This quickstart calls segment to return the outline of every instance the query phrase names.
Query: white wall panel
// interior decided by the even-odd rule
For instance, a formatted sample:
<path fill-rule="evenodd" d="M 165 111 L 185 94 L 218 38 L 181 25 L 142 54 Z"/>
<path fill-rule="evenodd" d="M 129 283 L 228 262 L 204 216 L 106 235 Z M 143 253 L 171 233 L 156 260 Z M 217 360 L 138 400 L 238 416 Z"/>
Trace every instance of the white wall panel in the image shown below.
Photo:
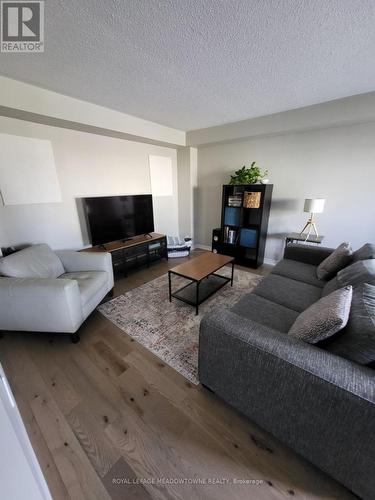
<path fill-rule="evenodd" d="M 0 133 L 0 188 L 4 205 L 19 205 L 39 203 L 50 203 L 61 202 L 61 193 L 55 163 L 51 141 L 20 136 Z"/>

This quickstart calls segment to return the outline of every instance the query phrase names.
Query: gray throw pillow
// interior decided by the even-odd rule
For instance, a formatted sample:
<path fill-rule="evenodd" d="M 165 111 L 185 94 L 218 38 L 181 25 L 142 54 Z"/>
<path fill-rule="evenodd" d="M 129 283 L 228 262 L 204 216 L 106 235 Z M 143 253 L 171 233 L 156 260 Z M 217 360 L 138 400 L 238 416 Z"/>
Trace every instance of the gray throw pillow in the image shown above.
<path fill-rule="evenodd" d="M 350 360 L 363 365 L 367 365 L 375 362 L 375 286 L 368 284 L 363 284 L 355 289 L 353 292 L 352 304 L 348 323 L 345 329 L 325 345 L 325 349 L 335 354 L 346 358 Z"/>
<path fill-rule="evenodd" d="M 322 280 L 326 280 L 330 279 L 336 275 L 338 271 L 345 267 L 351 262 L 352 258 L 352 251 L 350 243 L 345 242 L 340 245 L 324 260 L 321 263 L 317 268 L 317 275 L 318 279 Z"/>
<path fill-rule="evenodd" d="M 345 327 L 348 321 L 352 297 L 352 287 L 348 286 L 337 290 L 317 301 L 299 315 L 289 331 L 289 335 L 300 339 L 312 344 L 315 344 L 330 337 Z"/>
<path fill-rule="evenodd" d="M 354 263 L 338 272 L 337 276 L 337 280 L 340 287 L 348 285 L 355 287 L 362 284 L 367 283 L 375 285 L 375 259 L 370 259 L 368 260 L 361 260 Z"/>
<path fill-rule="evenodd" d="M 375 245 L 368 243 L 367 243 L 363 245 L 363 246 L 353 253 L 353 262 L 356 262 L 362 260 L 375 259 Z"/>

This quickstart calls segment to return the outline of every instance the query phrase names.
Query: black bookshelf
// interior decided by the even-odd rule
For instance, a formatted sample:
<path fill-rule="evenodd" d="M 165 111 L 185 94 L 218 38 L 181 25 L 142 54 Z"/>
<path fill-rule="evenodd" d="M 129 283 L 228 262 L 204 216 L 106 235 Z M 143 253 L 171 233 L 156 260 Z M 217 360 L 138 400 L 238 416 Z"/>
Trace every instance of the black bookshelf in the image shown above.
<path fill-rule="evenodd" d="M 222 193 L 222 202 L 221 229 L 220 240 L 216 248 L 219 253 L 235 257 L 236 263 L 246 266 L 256 268 L 263 264 L 268 225 L 269 215 L 272 197 L 273 185 L 267 184 L 253 184 L 249 185 L 224 185 Z M 245 193 L 258 193 L 258 201 L 257 208 L 246 208 L 246 197 Z"/>

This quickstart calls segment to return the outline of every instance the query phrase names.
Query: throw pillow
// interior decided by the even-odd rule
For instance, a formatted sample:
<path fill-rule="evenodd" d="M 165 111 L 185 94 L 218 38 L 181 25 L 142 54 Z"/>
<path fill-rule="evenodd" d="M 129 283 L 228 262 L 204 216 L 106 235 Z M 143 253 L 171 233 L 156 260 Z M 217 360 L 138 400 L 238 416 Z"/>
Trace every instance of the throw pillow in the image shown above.
<path fill-rule="evenodd" d="M 352 250 L 350 244 L 345 242 L 340 245 L 324 260 L 321 263 L 317 268 L 317 275 L 318 279 L 322 280 L 326 280 L 330 279 L 336 275 L 338 271 L 342 269 L 350 263 L 352 259 Z"/>
<path fill-rule="evenodd" d="M 375 286 L 368 284 L 363 284 L 354 290 L 348 324 L 344 330 L 342 330 L 342 335 L 332 339 L 324 348 L 328 351 L 363 365 L 368 365 L 375 362 Z"/>
<path fill-rule="evenodd" d="M 348 285 L 355 287 L 362 284 L 367 283 L 375 285 L 375 259 L 371 259 L 367 260 L 361 260 L 341 270 L 337 275 L 337 280 L 340 287 Z"/>
<path fill-rule="evenodd" d="M 366 243 L 359 249 L 353 253 L 353 262 L 356 262 L 362 260 L 375 259 L 375 245 L 368 243 Z"/>
<path fill-rule="evenodd" d="M 65 272 L 64 268 L 58 256 L 52 251 L 48 245 L 44 244 L 39 244 L 21 250 L 1 259 L 0 260 L 0 275 L 17 278 L 56 278 Z"/>
<path fill-rule="evenodd" d="M 315 344 L 325 339 L 330 337 L 345 327 L 348 321 L 352 297 L 352 287 L 348 286 L 337 290 L 317 301 L 299 315 L 289 331 L 289 335 L 300 339 L 312 344 Z"/>

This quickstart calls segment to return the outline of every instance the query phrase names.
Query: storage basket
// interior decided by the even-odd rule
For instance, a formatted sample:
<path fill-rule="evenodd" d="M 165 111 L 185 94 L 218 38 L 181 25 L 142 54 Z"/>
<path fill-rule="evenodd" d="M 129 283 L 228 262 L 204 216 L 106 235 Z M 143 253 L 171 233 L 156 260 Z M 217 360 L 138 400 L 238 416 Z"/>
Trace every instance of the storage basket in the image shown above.
<path fill-rule="evenodd" d="M 249 192 L 245 191 L 244 194 L 243 207 L 248 208 L 253 208 L 257 209 L 260 208 L 261 202 L 261 192 Z"/>

